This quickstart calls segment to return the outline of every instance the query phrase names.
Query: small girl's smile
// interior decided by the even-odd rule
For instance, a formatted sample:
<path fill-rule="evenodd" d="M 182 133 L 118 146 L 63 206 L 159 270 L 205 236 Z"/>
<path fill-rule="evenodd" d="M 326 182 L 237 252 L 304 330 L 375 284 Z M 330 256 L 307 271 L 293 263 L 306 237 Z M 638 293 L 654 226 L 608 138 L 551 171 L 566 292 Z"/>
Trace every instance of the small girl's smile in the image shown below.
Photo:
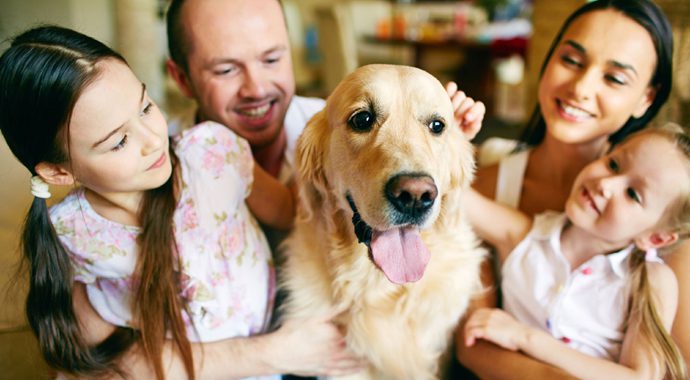
<path fill-rule="evenodd" d="M 586 187 L 582 187 L 581 195 L 584 199 L 587 205 L 588 205 L 599 215 L 601 215 L 601 212 L 588 189 Z"/>

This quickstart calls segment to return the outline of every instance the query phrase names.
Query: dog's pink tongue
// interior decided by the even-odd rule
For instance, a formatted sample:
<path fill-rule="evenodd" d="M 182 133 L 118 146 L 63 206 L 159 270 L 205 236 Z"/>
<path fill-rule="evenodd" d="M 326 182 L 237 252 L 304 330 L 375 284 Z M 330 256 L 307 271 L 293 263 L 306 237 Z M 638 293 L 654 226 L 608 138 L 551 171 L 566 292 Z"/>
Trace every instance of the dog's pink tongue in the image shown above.
<path fill-rule="evenodd" d="M 398 284 L 402 284 L 419 280 L 422 276 L 430 256 L 429 252 L 421 239 L 418 228 L 414 227 L 407 227 L 381 231 L 374 230 L 371 243 L 371 248 L 373 257 L 376 264 L 384 273 L 391 282 Z"/>

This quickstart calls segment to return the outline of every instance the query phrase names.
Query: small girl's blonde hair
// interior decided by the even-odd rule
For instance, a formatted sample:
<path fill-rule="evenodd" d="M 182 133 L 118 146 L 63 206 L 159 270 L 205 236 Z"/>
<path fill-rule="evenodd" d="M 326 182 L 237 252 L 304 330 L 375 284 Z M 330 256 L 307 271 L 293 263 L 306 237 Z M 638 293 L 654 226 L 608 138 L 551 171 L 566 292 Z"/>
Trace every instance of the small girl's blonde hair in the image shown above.
<path fill-rule="evenodd" d="M 666 330 L 656 308 L 656 302 L 653 298 L 647 272 L 645 253 L 639 250 L 631 255 L 630 266 L 632 274 L 631 293 L 630 320 L 637 321 L 636 325 L 627 327 L 637 329 L 646 338 L 655 355 L 666 368 L 666 378 L 676 380 L 687 379 L 687 368 L 682 354 L 670 335 Z M 686 193 L 670 204 L 666 211 L 665 220 L 661 220 L 661 226 L 679 234 L 681 239 L 687 237 L 690 232 L 690 189 L 686 189 Z M 690 138 L 678 124 L 669 123 L 661 127 L 646 129 L 631 136 L 638 136 L 652 134 L 664 137 L 670 141 L 686 158 L 686 174 L 690 177 Z M 667 251 L 669 247 L 665 247 L 663 251 Z"/>

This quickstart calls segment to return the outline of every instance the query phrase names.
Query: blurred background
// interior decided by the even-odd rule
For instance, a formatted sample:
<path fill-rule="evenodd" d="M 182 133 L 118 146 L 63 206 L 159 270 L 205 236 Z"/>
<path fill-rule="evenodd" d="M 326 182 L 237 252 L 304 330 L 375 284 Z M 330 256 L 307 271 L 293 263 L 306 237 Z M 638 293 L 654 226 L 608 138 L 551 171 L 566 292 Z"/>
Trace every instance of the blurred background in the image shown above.
<path fill-rule="evenodd" d="M 298 94 L 325 98 L 344 75 L 359 66 L 370 63 L 388 63 L 414 65 L 429 71 L 441 81 L 455 80 L 469 95 L 486 103 L 488 110 L 488 119 L 519 128 L 535 104 L 535 86 L 540 65 L 554 35 L 566 16 L 586 0 L 474 0 L 470 1 L 374 0 L 283 0 L 291 42 Z M 172 114 L 189 105 L 166 76 L 164 65 L 166 57 L 164 16 L 167 0 L 0 0 L 0 52 L 7 47 L 7 38 L 31 26 L 42 23 L 54 23 L 74 28 L 102 40 L 123 54 L 139 77 L 146 82 L 151 94 L 164 110 Z M 685 124 L 690 123 L 688 102 L 690 98 L 690 65 L 682 65 L 680 61 L 689 59 L 690 32 L 686 26 L 690 18 L 690 0 L 657 0 L 674 24 L 677 42 L 677 69 L 673 97 L 661 116 Z"/>
<path fill-rule="evenodd" d="M 454 80 L 471 96 L 487 104 L 487 118 L 480 136 L 516 137 L 535 104 L 538 71 L 551 41 L 565 18 L 586 0 L 485 0 L 463 1 L 361 0 L 282 0 L 290 36 L 298 94 L 325 98 L 343 76 L 357 67 L 369 63 L 388 63 L 414 65 L 430 72 L 443 82 Z M 170 116 L 194 106 L 179 93 L 165 72 L 166 48 L 164 17 L 167 0 L 0 0 L 0 53 L 8 47 L 8 38 L 32 26 L 48 23 L 70 27 L 99 39 L 123 54 L 154 99 Z M 24 287 L 14 277 L 19 256 L 17 248 L 19 227 L 29 204 L 28 173 L 14 161 L 3 139 L 0 143 L 0 176 L 3 180 L 0 195 L 3 205 L 0 215 L 0 379 L 50 379 L 50 374 L 37 353 L 36 345 L 23 316 Z M 658 117 L 657 122 L 671 120 L 690 127 L 690 0 L 656 0 L 672 21 L 676 41 L 674 83 L 671 98 Z"/>

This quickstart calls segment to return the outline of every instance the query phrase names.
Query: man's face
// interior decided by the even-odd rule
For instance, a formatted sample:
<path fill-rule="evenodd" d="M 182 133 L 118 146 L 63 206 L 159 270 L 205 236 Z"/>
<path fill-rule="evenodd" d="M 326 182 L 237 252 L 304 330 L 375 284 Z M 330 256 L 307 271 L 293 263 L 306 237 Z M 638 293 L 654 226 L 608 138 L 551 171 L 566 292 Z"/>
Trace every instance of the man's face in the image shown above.
<path fill-rule="evenodd" d="M 288 36 L 280 4 L 275 0 L 190 0 L 183 6 L 182 19 L 189 43 L 188 64 L 189 89 L 198 102 L 200 117 L 204 120 L 211 120 L 225 125 L 247 140 L 255 148 L 263 148 L 276 141 L 282 130 L 284 118 L 295 88 Z"/>

